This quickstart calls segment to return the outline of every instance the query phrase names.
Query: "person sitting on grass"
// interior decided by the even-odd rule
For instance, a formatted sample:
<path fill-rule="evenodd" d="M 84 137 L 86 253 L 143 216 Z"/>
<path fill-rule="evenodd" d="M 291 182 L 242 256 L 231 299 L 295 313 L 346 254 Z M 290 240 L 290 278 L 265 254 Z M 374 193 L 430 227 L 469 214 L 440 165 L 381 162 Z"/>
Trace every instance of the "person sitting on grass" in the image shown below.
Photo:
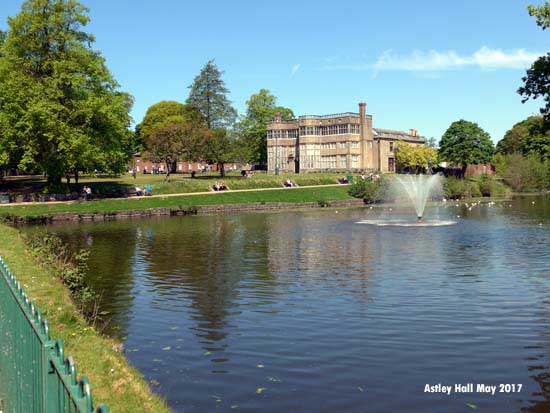
<path fill-rule="evenodd" d="M 83 189 L 83 195 L 85 200 L 88 201 L 91 199 L 92 195 L 92 191 L 90 187 L 88 186 L 84 186 Z"/>
<path fill-rule="evenodd" d="M 144 188 L 145 188 L 145 195 L 147 196 L 151 196 L 152 194 L 153 189 L 151 185 L 150 184 L 146 184 Z"/>
<path fill-rule="evenodd" d="M 136 196 L 142 196 L 143 194 L 143 192 L 141 188 L 140 187 L 136 187 L 135 189 L 136 193 Z"/>
<path fill-rule="evenodd" d="M 287 179 L 283 184 L 283 186 L 288 188 L 297 187 L 297 184 L 289 179 Z"/>
<path fill-rule="evenodd" d="M 339 184 L 348 184 L 349 182 L 347 178 L 348 177 L 342 177 L 337 180 Z"/>

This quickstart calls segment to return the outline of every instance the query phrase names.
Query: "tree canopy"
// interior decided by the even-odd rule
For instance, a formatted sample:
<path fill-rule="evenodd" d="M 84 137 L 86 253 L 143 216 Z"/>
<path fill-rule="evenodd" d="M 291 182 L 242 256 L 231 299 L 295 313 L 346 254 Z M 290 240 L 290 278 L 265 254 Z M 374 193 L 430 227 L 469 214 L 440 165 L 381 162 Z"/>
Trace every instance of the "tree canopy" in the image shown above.
<path fill-rule="evenodd" d="M 440 160 L 450 162 L 461 165 L 463 174 L 465 172 L 468 164 L 481 164 L 490 162 L 494 152 L 494 147 L 489 134 L 475 123 L 464 120 L 459 120 L 451 124 L 440 140 L 439 155 Z"/>
<path fill-rule="evenodd" d="M 536 17 L 536 23 L 544 30 L 550 27 L 550 2 L 546 1 L 544 5 L 537 5 L 539 6 L 531 5 L 528 6 L 528 11 L 531 17 Z"/>
<path fill-rule="evenodd" d="M 294 118 L 292 110 L 288 108 L 277 106 L 277 98 L 266 89 L 262 89 L 257 93 L 252 95 L 246 103 L 247 107 L 246 115 L 239 124 L 239 128 L 242 138 L 242 142 L 245 147 L 246 155 L 246 159 L 250 162 L 262 164 L 267 162 L 267 124 L 274 120 L 276 114 L 280 113 L 283 120 L 290 120 Z"/>
<path fill-rule="evenodd" d="M 217 129 L 209 129 L 203 130 L 200 139 L 197 152 L 200 154 L 201 159 L 210 164 L 218 164 L 221 178 L 225 176 L 225 164 L 228 162 L 234 161 L 237 156 L 237 141 L 233 139 L 229 135 L 227 130 L 219 128 Z"/>
<path fill-rule="evenodd" d="M 548 121 L 550 118 L 550 53 L 538 58 L 527 71 L 526 75 L 522 78 L 524 85 L 518 89 L 518 93 L 523 96 L 522 102 L 524 103 L 531 99 L 535 99 L 542 98 L 546 104 L 539 110 Z M 532 5 L 528 7 L 529 14 L 537 19 L 537 24 L 544 30 L 550 27 L 550 2 L 546 1 L 544 5 L 536 6 Z"/>
<path fill-rule="evenodd" d="M 100 53 L 90 48 L 94 41 L 93 36 L 83 31 L 89 20 L 87 7 L 73 0 L 28 0 L 22 3 L 20 14 L 8 19 L 9 29 L 2 51 L 0 63 L 0 162 L 11 164 L 29 172 L 42 172 L 47 174 L 50 186 L 59 184 L 63 175 L 69 170 L 84 169 L 97 169 L 107 172 L 116 173 L 125 169 L 128 153 L 129 127 L 131 119 L 129 113 L 134 101 L 130 95 L 119 91 L 119 86 L 108 70 Z"/>
<path fill-rule="evenodd" d="M 408 172 L 418 173 L 426 171 L 430 166 L 437 166 L 438 154 L 436 149 L 426 146 L 409 144 L 400 140 L 396 145 L 395 156 L 398 168 Z"/>
<path fill-rule="evenodd" d="M 200 113 L 190 106 L 174 101 L 162 101 L 149 107 L 143 120 L 136 128 L 136 132 L 141 140 L 146 156 L 156 162 L 163 162 L 166 166 L 167 180 L 171 172 L 175 171 L 177 161 L 190 161 L 199 159 L 198 146 L 200 137 L 203 132 L 203 125 Z"/>
<path fill-rule="evenodd" d="M 497 152 L 503 154 L 520 153 L 524 155 L 534 155 L 546 159 L 550 159 L 550 123 L 544 120 L 543 116 L 531 116 L 526 119 L 514 125 L 497 144 Z"/>
<path fill-rule="evenodd" d="M 200 113 L 189 105 L 174 101 L 161 101 L 149 107 L 141 123 L 135 128 L 138 130 L 141 137 L 146 140 L 154 130 L 160 126 L 163 126 L 169 118 L 176 117 L 183 117 L 186 121 L 193 122 L 198 127 L 202 127 L 203 125 Z"/>
<path fill-rule="evenodd" d="M 208 129 L 227 128 L 231 127 L 235 122 L 237 115 L 237 111 L 231 106 L 231 102 L 227 97 L 229 91 L 225 86 L 222 76 L 224 72 L 220 71 L 213 60 L 210 60 L 201 70 L 200 74 L 195 78 L 193 84 L 189 86 L 190 92 L 186 103 L 200 112 Z"/>

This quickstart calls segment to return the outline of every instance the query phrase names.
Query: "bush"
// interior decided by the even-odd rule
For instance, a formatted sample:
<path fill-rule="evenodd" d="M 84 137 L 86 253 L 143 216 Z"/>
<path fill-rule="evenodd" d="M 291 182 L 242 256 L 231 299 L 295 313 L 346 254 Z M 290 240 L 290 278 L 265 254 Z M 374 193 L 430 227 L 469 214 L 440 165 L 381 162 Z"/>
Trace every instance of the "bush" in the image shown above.
<path fill-rule="evenodd" d="M 478 184 L 479 190 L 482 196 L 486 197 L 490 197 L 492 195 L 493 189 L 493 179 L 486 174 L 484 174 L 480 176 Z"/>
<path fill-rule="evenodd" d="M 359 179 L 350 185 L 348 192 L 349 195 L 356 198 L 363 199 L 365 203 L 371 203 L 380 201 L 382 198 L 382 186 L 380 181 L 376 181 L 364 180 Z"/>
<path fill-rule="evenodd" d="M 26 239 L 30 252 L 44 265 L 54 268 L 60 275 L 62 281 L 70 291 L 73 298 L 79 303 L 84 314 L 88 315 L 86 310 L 96 297 L 95 292 L 86 284 L 85 277 L 89 267 L 87 265 L 89 253 L 83 250 L 73 255 L 60 238 L 54 235 L 43 233 L 37 233 L 30 236 Z"/>
<path fill-rule="evenodd" d="M 470 181 L 466 181 L 466 190 L 463 196 L 467 198 L 475 198 L 482 197 L 482 192 L 481 192 L 479 183 L 475 180 L 468 180 Z"/>
<path fill-rule="evenodd" d="M 459 199 L 465 196 L 466 188 L 466 184 L 464 180 L 453 177 L 448 177 L 443 186 L 444 194 L 446 198 L 453 199 Z"/>
<path fill-rule="evenodd" d="M 505 183 L 511 187 L 514 191 L 521 192 L 534 192 L 550 190 L 550 161 L 544 161 L 536 156 L 524 156 L 520 154 L 511 154 L 503 157 L 500 161 L 500 166 L 499 171 Z"/>

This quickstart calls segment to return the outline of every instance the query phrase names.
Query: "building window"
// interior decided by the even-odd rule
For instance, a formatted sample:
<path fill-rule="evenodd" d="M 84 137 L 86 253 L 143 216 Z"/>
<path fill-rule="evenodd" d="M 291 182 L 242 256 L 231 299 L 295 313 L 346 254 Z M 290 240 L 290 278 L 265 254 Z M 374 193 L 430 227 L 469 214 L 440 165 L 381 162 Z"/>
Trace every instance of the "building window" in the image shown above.
<path fill-rule="evenodd" d="M 389 148 L 390 152 L 394 152 L 394 142 L 389 142 Z"/>
<path fill-rule="evenodd" d="M 388 158 L 388 171 L 391 172 L 395 172 L 395 158 Z"/>

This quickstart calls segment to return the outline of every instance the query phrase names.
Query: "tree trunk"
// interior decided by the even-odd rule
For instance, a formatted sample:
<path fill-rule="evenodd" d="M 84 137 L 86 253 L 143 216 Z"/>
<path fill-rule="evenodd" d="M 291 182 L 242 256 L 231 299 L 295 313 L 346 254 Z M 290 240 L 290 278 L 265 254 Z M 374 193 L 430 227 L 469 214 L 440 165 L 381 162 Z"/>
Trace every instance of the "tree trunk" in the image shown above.
<path fill-rule="evenodd" d="M 219 172 L 220 170 L 220 176 L 221 178 L 225 177 L 225 164 L 221 162 L 218 162 Z"/>
<path fill-rule="evenodd" d="M 465 175 L 468 165 L 467 163 L 463 163 L 461 166 L 460 174 L 461 176 L 459 177 L 463 179 L 465 176 Z"/>
<path fill-rule="evenodd" d="M 165 160 L 166 169 L 166 173 L 165 182 L 169 182 L 170 180 L 170 175 L 172 167 L 172 162 L 169 160 Z"/>

